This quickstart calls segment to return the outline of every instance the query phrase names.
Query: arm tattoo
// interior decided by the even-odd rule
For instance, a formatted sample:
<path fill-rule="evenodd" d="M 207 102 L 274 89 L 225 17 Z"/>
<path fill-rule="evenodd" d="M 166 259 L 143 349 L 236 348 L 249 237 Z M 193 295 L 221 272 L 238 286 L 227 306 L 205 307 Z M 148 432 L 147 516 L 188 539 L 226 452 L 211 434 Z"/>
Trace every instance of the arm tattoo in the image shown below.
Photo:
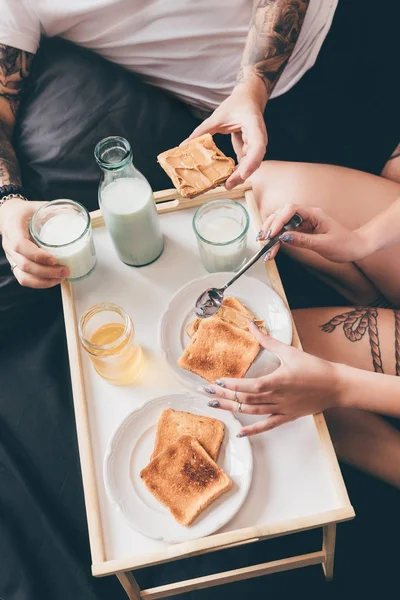
<path fill-rule="evenodd" d="M 346 338 L 352 342 L 360 341 L 368 330 L 369 341 L 372 360 L 374 371 L 378 373 L 384 373 L 380 346 L 378 324 L 377 320 L 378 314 L 377 308 L 358 308 L 345 312 L 334 317 L 329 321 L 321 326 L 322 331 L 326 333 L 332 333 L 338 326 L 343 325 L 343 330 Z"/>
<path fill-rule="evenodd" d="M 247 80 L 250 75 L 255 75 L 263 81 L 269 97 L 273 89 L 289 59 L 297 41 L 302 26 L 309 2 L 309 0 L 255 0 L 248 36 L 237 81 L 237 84 Z"/>
<path fill-rule="evenodd" d="M 0 186 L 10 184 L 20 184 L 20 174 L 17 159 L 11 143 L 11 131 L 14 124 L 24 86 L 24 82 L 29 73 L 33 57 L 31 53 L 19 50 L 6 45 L 0 44 Z"/>
<path fill-rule="evenodd" d="M 4 127 L 1 121 L 1 113 L 0 115 L 0 187 L 8 184 L 21 185 L 20 174 L 18 163 L 15 153 L 8 135 L 4 132 Z"/>

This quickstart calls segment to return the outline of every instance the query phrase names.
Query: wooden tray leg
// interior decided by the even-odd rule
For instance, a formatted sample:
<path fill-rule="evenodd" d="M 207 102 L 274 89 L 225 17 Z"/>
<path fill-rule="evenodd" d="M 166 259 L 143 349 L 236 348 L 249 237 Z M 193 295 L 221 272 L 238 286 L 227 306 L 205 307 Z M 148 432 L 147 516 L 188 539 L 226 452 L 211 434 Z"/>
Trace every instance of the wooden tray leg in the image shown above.
<path fill-rule="evenodd" d="M 334 523 L 332 524 L 328 524 L 323 527 L 323 543 L 322 548 L 325 554 L 325 559 L 322 565 L 326 580 L 329 581 L 333 579 L 334 560 L 336 537 L 336 524 Z"/>
<path fill-rule="evenodd" d="M 141 600 L 141 596 L 140 589 L 133 575 L 130 571 L 123 572 L 115 573 L 117 577 L 128 596 L 129 600 Z"/>

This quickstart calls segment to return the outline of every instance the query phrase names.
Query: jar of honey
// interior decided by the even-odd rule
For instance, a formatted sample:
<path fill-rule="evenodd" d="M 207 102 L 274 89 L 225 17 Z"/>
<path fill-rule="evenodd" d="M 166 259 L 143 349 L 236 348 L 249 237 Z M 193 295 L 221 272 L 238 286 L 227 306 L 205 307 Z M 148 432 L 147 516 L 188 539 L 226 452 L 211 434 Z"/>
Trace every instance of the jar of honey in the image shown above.
<path fill-rule="evenodd" d="M 79 335 L 82 345 L 89 355 L 96 371 L 102 378 L 115 385 L 129 385 L 138 377 L 142 370 L 143 357 L 141 347 L 134 343 L 134 327 L 130 316 L 126 314 L 122 308 L 112 303 L 103 303 L 92 306 L 81 318 L 79 325 Z"/>

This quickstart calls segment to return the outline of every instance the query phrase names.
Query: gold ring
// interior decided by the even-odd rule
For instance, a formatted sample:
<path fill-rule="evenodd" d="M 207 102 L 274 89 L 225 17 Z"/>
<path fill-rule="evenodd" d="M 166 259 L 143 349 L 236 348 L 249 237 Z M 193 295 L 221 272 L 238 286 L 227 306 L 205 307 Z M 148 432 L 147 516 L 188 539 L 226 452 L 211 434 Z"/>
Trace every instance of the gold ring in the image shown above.
<path fill-rule="evenodd" d="M 237 412 L 240 413 L 242 412 L 242 403 L 239 402 L 238 405 Z"/>

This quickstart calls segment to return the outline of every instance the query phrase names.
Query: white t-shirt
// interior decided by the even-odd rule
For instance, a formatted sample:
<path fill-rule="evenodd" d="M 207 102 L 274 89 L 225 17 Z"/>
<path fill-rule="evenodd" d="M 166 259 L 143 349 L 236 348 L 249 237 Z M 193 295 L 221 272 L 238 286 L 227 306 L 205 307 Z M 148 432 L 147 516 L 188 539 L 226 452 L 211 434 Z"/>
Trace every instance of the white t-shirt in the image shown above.
<path fill-rule="evenodd" d="M 35 53 L 42 35 L 50 37 L 58 36 L 93 50 L 111 61 L 140 74 L 149 82 L 171 92 L 191 105 L 204 109 L 215 109 L 233 90 L 250 23 L 253 1 L 247 0 L 0 0 L 0 43 Z M 310 0 L 304 23 L 292 55 L 274 90 L 272 98 L 282 94 L 290 89 L 314 63 L 331 24 L 338 0 Z"/>

